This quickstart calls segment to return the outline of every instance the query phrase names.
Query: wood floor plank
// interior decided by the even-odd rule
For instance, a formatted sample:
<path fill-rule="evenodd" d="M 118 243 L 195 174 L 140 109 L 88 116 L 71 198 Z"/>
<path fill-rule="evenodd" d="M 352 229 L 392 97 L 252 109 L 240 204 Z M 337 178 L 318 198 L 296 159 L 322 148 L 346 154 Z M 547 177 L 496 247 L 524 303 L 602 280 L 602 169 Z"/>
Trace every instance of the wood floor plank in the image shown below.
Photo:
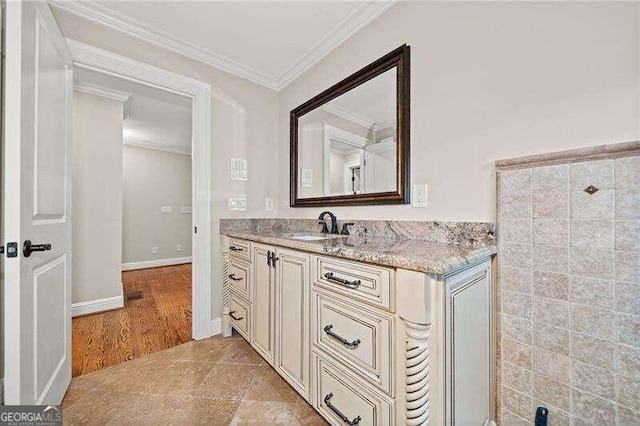
<path fill-rule="evenodd" d="M 125 306 L 121 309 L 72 318 L 72 377 L 79 376 L 187 342 L 192 340 L 192 320 L 191 303 L 192 297 L 191 264 L 122 272 L 123 289 L 125 296 L 134 292 L 141 292 L 142 298 L 125 301 Z"/>

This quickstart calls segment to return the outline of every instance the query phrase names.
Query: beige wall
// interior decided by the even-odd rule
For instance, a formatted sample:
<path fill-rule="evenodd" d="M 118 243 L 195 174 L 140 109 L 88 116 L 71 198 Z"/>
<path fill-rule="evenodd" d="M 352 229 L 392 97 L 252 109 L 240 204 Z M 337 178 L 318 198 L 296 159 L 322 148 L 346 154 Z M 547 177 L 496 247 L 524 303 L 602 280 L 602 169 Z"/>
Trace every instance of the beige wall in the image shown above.
<path fill-rule="evenodd" d="M 72 291 L 72 303 L 77 303 L 118 296 L 122 296 L 121 274 L 122 222 L 122 124 L 123 104 L 119 101 L 74 91 L 72 162 L 72 224 L 73 228 Z"/>
<path fill-rule="evenodd" d="M 212 84 L 212 146 L 213 316 L 219 315 L 221 293 L 218 219 L 225 217 L 315 217 L 320 209 L 289 208 L 289 111 L 336 82 L 405 42 L 412 46 L 412 82 L 412 182 L 429 184 L 428 209 L 414 209 L 409 206 L 380 206 L 332 208 L 341 218 L 398 219 L 495 220 L 495 178 L 493 162 L 497 159 L 638 138 L 638 7 L 632 3 L 450 3 L 400 2 L 279 93 L 224 72 L 58 10 L 54 12 L 65 36 Z M 249 159 L 249 182 L 229 180 L 229 157 L 244 157 Z M 233 213 L 227 211 L 227 197 L 236 194 L 248 195 L 248 211 Z M 264 197 L 278 198 L 276 212 L 264 212 Z"/>
<path fill-rule="evenodd" d="M 192 207 L 191 182 L 191 156 L 165 152 L 157 150 L 123 146 L 123 264 L 174 258 L 190 257 L 192 253 L 191 232 L 192 214 L 181 214 L 181 206 Z M 161 206 L 172 206 L 173 214 L 161 214 Z M 158 246 L 158 254 L 151 254 L 151 246 Z M 179 243 L 183 248 L 179 253 L 176 248 Z"/>
<path fill-rule="evenodd" d="M 371 24 L 359 32 L 280 92 L 279 185 L 279 216 L 314 218 L 320 209 L 289 208 L 289 111 L 369 63 L 404 43 L 411 45 L 411 181 L 429 184 L 427 209 L 415 209 L 409 206 L 379 206 L 331 208 L 340 218 L 381 219 L 495 220 L 495 174 L 493 164 L 497 159 L 638 139 L 638 16 L 633 3 L 483 2 L 474 3 L 438 2 L 400 2 Z"/>
<path fill-rule="evenodd" d="M 211 110 L 212 114 L 212 207 L 212 279 L 213 317 L 219 317 L 221 308 L 221 273 L 222 263 L 218 235 L 220 218 L 243 217 L 276 217 L 277 211 L 264 211 L 265 197 L 276 198 L 277 191 L 278 131 L 278 93 L 274 91 L 193 60 L 140 41 L 129 36 L 54 8 L 54 14 L 65 36 L 136 60 L 208 83 L 212 88 Z M 248 158 L 249 168 L 249 182 L 230 181 L 230 157 Z M 248 195 L 248 210 L 244 212 L 228 212 L 228 199 L 232 195 Z"/>

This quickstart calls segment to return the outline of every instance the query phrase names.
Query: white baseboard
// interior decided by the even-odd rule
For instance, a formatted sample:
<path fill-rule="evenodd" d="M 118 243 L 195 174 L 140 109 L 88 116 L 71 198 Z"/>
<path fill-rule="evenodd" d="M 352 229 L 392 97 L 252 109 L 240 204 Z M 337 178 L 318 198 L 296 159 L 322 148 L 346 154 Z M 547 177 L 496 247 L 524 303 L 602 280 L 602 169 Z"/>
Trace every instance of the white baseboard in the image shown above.
<path fill-rule="evenodd" d="M 72 304 L 72 317 L 100 312 L 109 310 L 118 309 L 124 307 L 124 299 L 122 295 L 113 297 Z"/>
<path fill-rule="evenodd" d="M 216 318 L 212 320 L 211 325 L 211 335 L 214 336 L 222 333 L 222 322 L 221 318 Z"/>
<path fill-rule="evenodd" d="M 191 256 L 187 257 L 165 259 L 160 259 L 156 260 L 126 263 L 122 264 L 122 271 L 136 270 L 156 267 L 167 266 L 189 263 L 192 263 L 192 257 Z"/>

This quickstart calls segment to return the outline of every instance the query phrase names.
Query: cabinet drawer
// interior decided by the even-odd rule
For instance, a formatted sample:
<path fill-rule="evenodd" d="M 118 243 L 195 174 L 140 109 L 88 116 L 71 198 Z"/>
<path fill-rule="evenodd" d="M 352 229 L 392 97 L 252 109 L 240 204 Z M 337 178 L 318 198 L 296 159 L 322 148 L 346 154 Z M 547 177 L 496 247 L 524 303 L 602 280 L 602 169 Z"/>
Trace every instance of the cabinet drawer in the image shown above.
<path fill-rule="evenodd" d="M 347 423 L 365 425 L 389 425 L 393 423 L 393 402 L 369 388 L 337 365 L 317 354 L 314 354 L 314 377 L 315 381 L 314 406 L 331 424 L 342 426 Z"/>
<path fill-rule="evenodd" d="M 232 293 L 230 301 L 230 320 L 235 329 L 244 337 L 248 340 L 250 335 L 249 331 L 250 317 L 249 319 L 250 311 L 249 303 Z"/>
<path fill-rule="evenodd" d="M 393 348 L 395 347 L 393 339 L 393 318 L 354 302 L 343 301 L 314 291 L 314 316 L 317 320 L 313 332 L 313 342 L 316 347 L 322 350 L 335 359 L 362 375 L 373 384 L 388 394 L 393 395 Z"/>
<path fill-rule="evenodd" d="M 229 288 L 234 291 L 247 300 L 251 300 L 250 273 L 251 264 L 247 261 L 242 260 L 231 257 L 229 264 Z"/>
<path fill-rule="evenodd" d="M 247 241 L 232 238 L 228 241 L 230 241 L 228 249 L 230 254 L 239 258 L 250 260 L 250 243 Z"/>
<path fill-rule="evenodd" d="M 394 310 L 394 273 L 393 269 L 374 266 L 356 262 L 344 261 L 327 257 L 315 256 L 314 285 L 366 302 L 378 307 L 392 311 Z"/>

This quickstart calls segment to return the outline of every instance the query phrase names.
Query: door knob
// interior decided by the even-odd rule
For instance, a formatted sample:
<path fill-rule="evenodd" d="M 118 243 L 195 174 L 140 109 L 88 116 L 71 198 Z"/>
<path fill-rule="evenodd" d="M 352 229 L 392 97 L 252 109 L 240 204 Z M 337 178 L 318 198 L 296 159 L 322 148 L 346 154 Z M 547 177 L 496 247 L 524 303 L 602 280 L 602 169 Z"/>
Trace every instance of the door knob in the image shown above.
<path fill-rule="evenodd" d="M 31 253 L 37 251 L 47 251 L 51 250 L 51 244 L 34 244 L 29 240 L 25 240 L 23 246 L 23 255 L 26 257 L 30 257 Z"/>

